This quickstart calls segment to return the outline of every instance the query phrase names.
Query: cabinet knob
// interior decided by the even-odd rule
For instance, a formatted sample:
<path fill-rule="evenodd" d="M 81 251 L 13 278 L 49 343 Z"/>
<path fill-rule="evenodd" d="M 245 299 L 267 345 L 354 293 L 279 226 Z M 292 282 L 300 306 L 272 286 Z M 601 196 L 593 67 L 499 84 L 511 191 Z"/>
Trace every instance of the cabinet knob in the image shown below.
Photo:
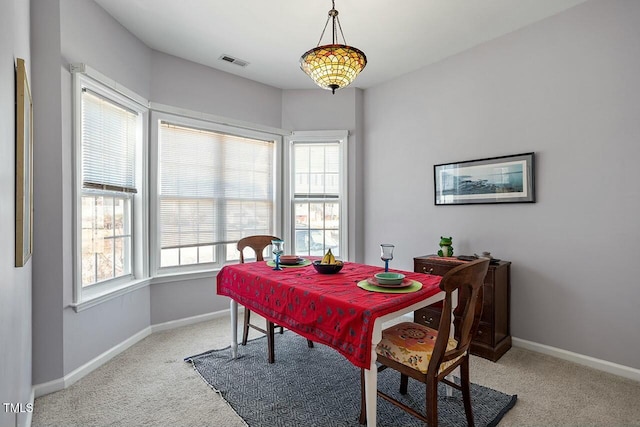
<path fill-rule="evenodd" d="M 432 274 L 433 272 L 433 267 L 428 270 L 427 269 L 426 265 L 424 268 L 423 266 L 423 272 L 427 274 Z"/>

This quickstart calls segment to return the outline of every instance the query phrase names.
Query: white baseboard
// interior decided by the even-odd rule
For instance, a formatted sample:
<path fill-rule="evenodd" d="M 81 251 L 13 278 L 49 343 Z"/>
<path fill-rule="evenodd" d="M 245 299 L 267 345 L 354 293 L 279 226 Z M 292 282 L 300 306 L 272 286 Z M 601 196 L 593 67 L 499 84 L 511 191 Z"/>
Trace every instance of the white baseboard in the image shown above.
<path fill-rule="evenodd" d="M 152 333 L 151 327 L 147 327 L 134 335 L 91 360 L 63 377 L 46 383 L 40 384 L 34 386 L 34 392 L 36 398 L 53 392 L 61 390 L 70 386 L 85 376 L 127 349 L 148 336 Z"/>
<path fill-rule="evenodd" d="M 229 316 L 229 309 L 162 323 L 150 326 L 137 333 L 78 368 L 61 378 L 33 386 L 34 399 L 66 388 L 67 388 L 91 372 L 143 339 L 155 332 L 162 331 L 223 317 Z"/>
<path fill-rule="evenodd" d="M 195 324 L 202 322 L 224 317 L 229 317 L 229 309 L 225 310 L 209 313 L 176 320 L 166 322 L 157 324 L 151 326 L 151 332 L 154 333 L 155 332 L 173 329 L 179 327 Z"/>
<path fill-rule="evenodd" d="M 38 397 L 61 390 L 68 387 L 138 342 L 155 332 L 167 330 L 228 316 L 229 309 L 166 322 L 150 326 L 134 335 L 61 378 L 33 386 L 31 402 Z M 637 369 L 553 347 L 514 337 L 512 339 L 513 345 L 519 347 L 583 365 L 599 370 L 637 381 L 640 381 L 640 369 Z M 26 425 L 30 426 L 30 413 Z"/>
<path fill-rule="evenodd" d="M 512 342 L 514 346 L 544 354 L 561 359 L 569 361 L 596 369 L 602 371 L 630 379 L 640 382 L 640 369 L 637 369 L 603 360 L 565 350 L 513 337 Z"/>

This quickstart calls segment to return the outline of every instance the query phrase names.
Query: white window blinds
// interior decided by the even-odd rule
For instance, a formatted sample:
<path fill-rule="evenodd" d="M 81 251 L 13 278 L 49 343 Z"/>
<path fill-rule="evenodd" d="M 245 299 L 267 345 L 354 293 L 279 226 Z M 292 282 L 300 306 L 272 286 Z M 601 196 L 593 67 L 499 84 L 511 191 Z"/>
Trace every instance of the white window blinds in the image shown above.
<path fill-rule="evenodd" d="M 138 113 L 115 103 L 87 89 L 83 89 L 82 96 L 82 175 L 83 187 L 123 192 L 135 193 L 135 161 L 137 125 Z"/>
<path fill-rule="evenodd" d="M 258 232 L 266 234 L 272 229 L 274 210 L 274 141 L 265 141 L 161 122 L 159 134 L 159 195 L 160 239 L 161 249 L 180 248 L 218 244 L 235 241 L 246 235 Z"/>

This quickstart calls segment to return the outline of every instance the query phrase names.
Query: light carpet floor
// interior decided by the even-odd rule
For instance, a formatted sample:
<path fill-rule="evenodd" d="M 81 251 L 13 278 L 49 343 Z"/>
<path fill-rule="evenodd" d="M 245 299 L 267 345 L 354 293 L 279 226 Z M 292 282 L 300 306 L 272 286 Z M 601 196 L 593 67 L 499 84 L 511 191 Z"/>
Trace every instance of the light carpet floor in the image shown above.
<path fill-rule="evenodd" d="M 36 399 L 32 422 L 33 427 L 152 426 L 216 426 L 233 427 L 245 425 L 221 397 L 211 390 L 189 363 L 182 361 L 185 357 L 216 348 L 228 347 L 230 341 L 229 320 L 225 317 L 218 319 L 152 334 L 66 389 Z M 518 401 L 502 420 L 499 426 L 640 426 L 640 383 L 520 348 L 513 348 L 495 363 L 476 357 L 471 358 L 471 381 L 510 394 L 518 394 Z"/>

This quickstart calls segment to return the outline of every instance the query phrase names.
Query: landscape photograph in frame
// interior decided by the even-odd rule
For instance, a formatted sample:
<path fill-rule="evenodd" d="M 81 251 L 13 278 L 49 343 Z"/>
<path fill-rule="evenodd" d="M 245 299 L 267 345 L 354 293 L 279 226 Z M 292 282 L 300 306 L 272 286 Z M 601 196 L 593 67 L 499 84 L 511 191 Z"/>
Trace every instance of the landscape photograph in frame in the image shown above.
<path fill-rule="evenodd" d="M 485 204 L 506 203 L 530 203 L 535 202 L 534 171 L 534 152 L 521 154 L 434 165 L 434 193 L 435 205 Z"/>

